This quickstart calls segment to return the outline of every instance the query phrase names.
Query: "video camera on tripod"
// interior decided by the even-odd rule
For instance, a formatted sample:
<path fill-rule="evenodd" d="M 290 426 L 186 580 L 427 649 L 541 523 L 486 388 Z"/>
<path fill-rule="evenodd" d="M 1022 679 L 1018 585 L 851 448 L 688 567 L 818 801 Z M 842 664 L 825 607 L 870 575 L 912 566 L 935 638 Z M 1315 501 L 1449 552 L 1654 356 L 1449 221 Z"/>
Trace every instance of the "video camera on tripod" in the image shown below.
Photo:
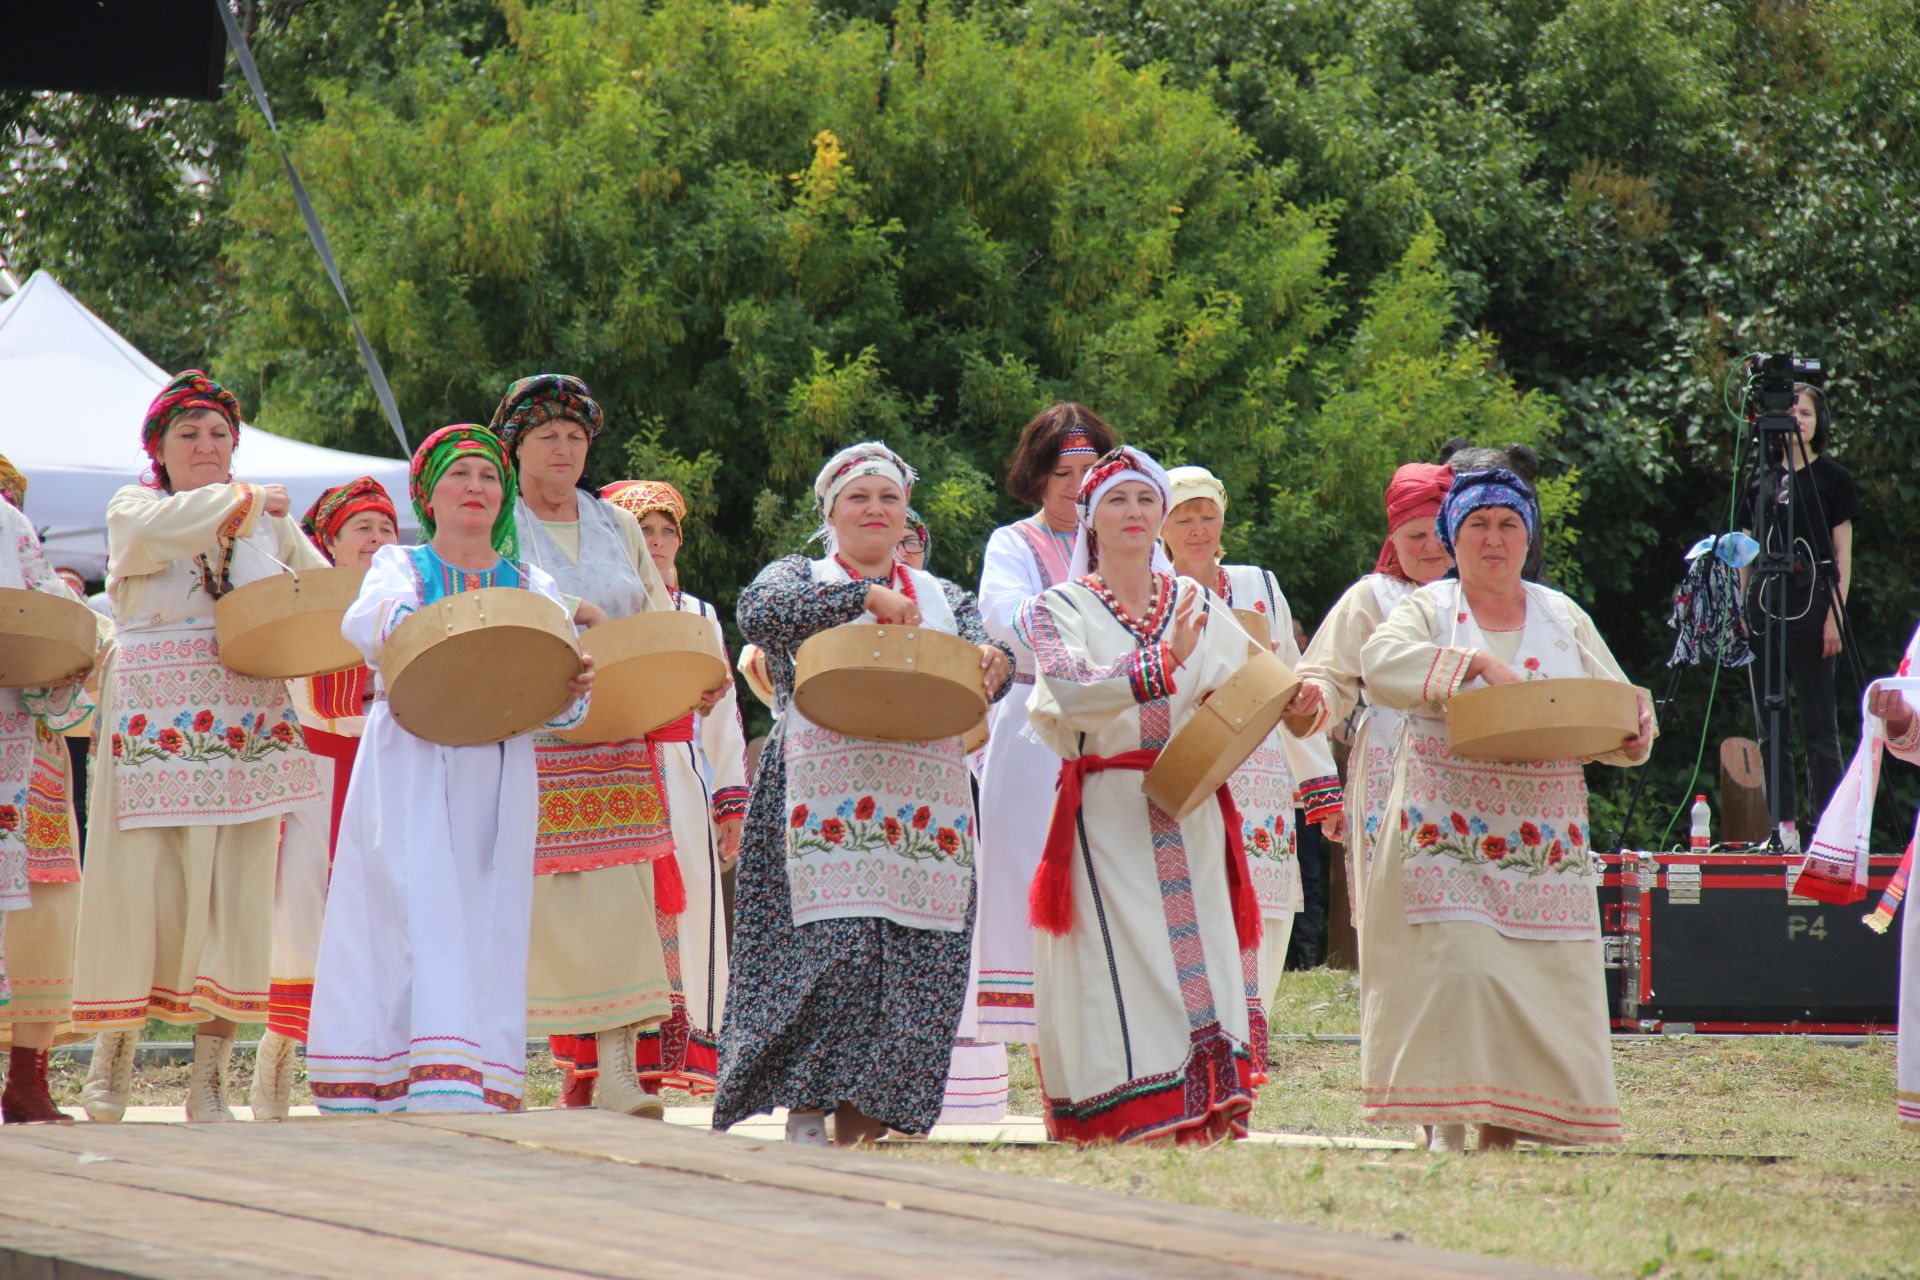
<path fill-rule="evenodd" d="M 1799 388 L 1802 384 L 1824 386 L 1826 373 L 1822 360 L 1783 353 L 1750 357 L 1747 363 L 1749 374 L 1746 417 L 1756 436 L 1755 457 L 1771 467 L 1785 464 L 1787 447 L 1798 429 L 1793 411 Z"/>

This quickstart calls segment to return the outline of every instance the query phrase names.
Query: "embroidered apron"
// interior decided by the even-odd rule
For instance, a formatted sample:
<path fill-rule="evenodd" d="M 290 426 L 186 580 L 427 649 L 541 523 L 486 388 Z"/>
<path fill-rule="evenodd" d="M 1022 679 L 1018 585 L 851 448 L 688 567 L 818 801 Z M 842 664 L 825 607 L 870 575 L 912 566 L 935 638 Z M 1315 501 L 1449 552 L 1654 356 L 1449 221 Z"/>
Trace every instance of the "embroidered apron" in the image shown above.
<path fill-rule="evenodd" d="M 787 869 L 795 925 L 829 919 L 872 915 L 911 928 L 956 932 L 965 927 L 972 891 L 974 848 L 971 788 L 958 737 L 926 742 L 884 742 L 852 738 L 813 724 L 791 703 L 778 710 L 785 719 L 784 752 L 788 807 Z M 957 625 L 943 590 L 932 575 L 902 567 L 913 586 L 922 618 L 921 628 L 957 634 Z M 821 583 L 847 583 L 854 579 L 830 557 L 812 562 L 813 579 Z M 870 612 L 858 621 L 875 623 Z"/>
<path fill-rule="evenodd" d="M 1266 737 L 1229 779 L 1229 791 L 1242 818 L 1242 835 L 1255 892 L 1263 917 L 1282 918 L 1302 909 L 1304 900 L 1292 822 L 1298 787 L 1278 735 L 1286 730 L 1280 727 Z M 1225 602 L 1234 609 L 1251 609 L 1265 618 L 1268 644 L 1276 644 L 1277 605 L 1266 590 L 1267 576 L 1254 566 L 1232 566 L 1221 570 L 1226 586 Z"/>
<path fill-rule="evenodd" d="M 1446 719 L 1416 711 L 1407 714 L 1400 760 L 1405 771 L 1402 809 L 1404 902 L 1408 923 L 1479 922 L 1516 939 L 1563 941 L 1598 938 L 1598 922 L 1592 858 L 1587 843 L 1583 762 L 1578 759 L 1515 763 L 1464 760 L 1448 751 Z M 1572 678 L 1586 675 L 1571 626 L 1545 592 L 1529 584 L 1525 627 L 1512 665 L 1529 679 Z M 1442 611 L 1444 647 L 1489 649 L 1455 581 L 1429 587 Z"/>
<path fill-rule="evenodd" d="M 674 853 L 665 789 L 660 784 L 654 747 L 644 738 L 579 744 L 542 731 L 533 737 L 539 785 L 539 820 L 535 852 L 535 874 L 577 872 L 659 860 Z M 649 600 L 614 515 L 605 503 L 582 492 L 579 498 L 579 561 L 570 560 L 523 500 L 517 499 L 516 517 L 529 561 L 550 572 L 564 594 L 591 601 L 617 620 L 644 611 Z"/>
<path fill-rule="evenodd" d="M 239 824 L 287 812 L 319 798 L 318 773 L 282 680 L 253 678 L 230 671 L 220 663 L 211 599 L 203 586 L 198 563 L 190 558 L 172 561 L 147 578 L 142 616 L 122 621 L 117 649 L 105 679 L 111 681 L 114 724 L 109 726 L 117 821 L 121 829 Z M 228 576 L 234 589 L 284 571 L 273 557 L 274 526 L 265 520 L 250 536 L 234 541 Z"/>
<path fill-rule="evenodd" d="M 1362 799 L 1365 813 L 1349 814 L 1349 828 L 1359 823 L 1365 832 L 1361 842 L 1365 865 L 1370 867 L 1374 845 L 1378 839 L 1391 796 L 1395 751 L 1399 741 L 1404 717 L 1401 711 L 1368 703 L 1364 712 L 1365 724 Z M 1369 583 L 1383 619 L 1390 615 L 1399 602 L 1413 591 L 1411 584 L 1384 574 L 1369 575 Z"/>

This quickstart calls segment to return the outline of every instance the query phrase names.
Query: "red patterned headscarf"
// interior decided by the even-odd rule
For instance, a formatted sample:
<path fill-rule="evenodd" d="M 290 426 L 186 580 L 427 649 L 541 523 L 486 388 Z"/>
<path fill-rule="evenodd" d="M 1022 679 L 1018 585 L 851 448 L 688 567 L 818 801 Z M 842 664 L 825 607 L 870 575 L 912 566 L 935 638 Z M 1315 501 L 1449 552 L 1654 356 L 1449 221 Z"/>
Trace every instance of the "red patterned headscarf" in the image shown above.
<path fill-rule="evenodd" d="M 370 476 L 362 476 L 346 484 L 327 489 L 315 501 L 302 519 L 302 528 L 318 548 L 332 560 L 328 545 L 352 517 L 362 512 L 371 511 L 383 514 L 398 526 L 398 517 L 390 497 L 380 484 Z"/>
<path fill-rule="evenodd" d="M 429 503 L 436 484 L 456 461 L 467 455 L 479 455 L 496 465 L 503 488 L 501 508 L 492 527 L 491 543 L 507 559 L 518 559 L 517 531 L 514 518 L 514 471 L 497 436 L 487 428 L 474 424 L 458 424 L 440 428 L 425 439 L 417 449 L 410 464 L 409 495 L 426 538 L 431 539 L 437 526 Z"/>
<path fill-rule="evenodd" d="M 524 432 L 557 418 L 570 418 L 586 427 L 590 441 L 599 435 L 604 425 L 603 411 L 583 381 L 568 374 L 541 373 L 517 380 L 509 387 L 492 418 L 490 429 L 500 440 L 509 458 L 515 455 L 518 438 Z"/>
<path fill-rule="evenodd" d="M 176 375 L 152 401 L 142 423 L 142 442 L 157 477 L 165 485 L 166 479 L 160 460 L 160 443 L 165 430 L 179 415 L 191 411 L 209 409 L 221 413 L 228 421 L 237 450 L 241 421 L 241 406 L 232 393 L 198 369 L 188 369 Z"/>
<path fill-rule="evenodd" d="M 1413 580 L 1404 572 L 1390 534 L 1413 519 L 1437 517 L 1453 481 L 1453 471 L 1444 465 L 1421 463 L 1408 463 L 1397 468 L 1384 493 L 1388 533 L 1375 567 L 1376 572 L 1408 582 Z"/>
<path fill-rule="evenodd" d="M 610 483 L 600 490 L 600 496 L 627 511 L 637 519 L 656 512 L 668 515 L 672 520 L 677 531 L 684 533 L 683 527 L 686 514 L 686 505 L 683 497 L 672 484 L 662 481 L 623 480 Z"/>

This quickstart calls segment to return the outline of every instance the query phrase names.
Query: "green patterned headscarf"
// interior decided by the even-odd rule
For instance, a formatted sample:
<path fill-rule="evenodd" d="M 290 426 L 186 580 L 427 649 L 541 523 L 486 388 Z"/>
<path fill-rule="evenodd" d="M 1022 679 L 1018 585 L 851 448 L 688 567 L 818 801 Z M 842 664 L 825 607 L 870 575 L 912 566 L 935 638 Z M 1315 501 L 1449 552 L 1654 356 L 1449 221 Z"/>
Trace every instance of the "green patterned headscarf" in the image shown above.
<path fill-rule="evenodd" d="M 476 424 L 459 424 L 441 428 L 425 439 L 416 451 L 410 466 L 409 495 L 425 536 L 430 540 L 435 533 L 436 522 L 430 506 L 431 493 L 449 468 L 463 456 L 478 455 L 495 464 L 502 482 L 502 504 L 492 527 L 491 542 L 496 551 L 511 561 L 519 558 L 515 517 L 515 474 L 499 439 L 490 429 Z"/>

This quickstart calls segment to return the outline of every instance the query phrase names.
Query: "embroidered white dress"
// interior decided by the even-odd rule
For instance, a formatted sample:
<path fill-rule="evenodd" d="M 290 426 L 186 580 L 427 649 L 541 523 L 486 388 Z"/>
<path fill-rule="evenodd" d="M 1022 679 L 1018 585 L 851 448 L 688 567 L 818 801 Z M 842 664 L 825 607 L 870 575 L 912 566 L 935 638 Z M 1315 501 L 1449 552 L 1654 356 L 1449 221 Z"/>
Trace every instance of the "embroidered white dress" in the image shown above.
<path fill-rule="evenodd" d="M 1557 591 L 1529 583 L 1524 630 L 1482 633 L 1453 579 L 1417 590 L 1399 604 L 1363 648 L 1363 676 L 1371 699 L 1407 713 L 1396 757 L 1388 820 L 1375 846 L 1362 935 L 1362 1079 L 1365 1118 L 1378 1124 L 1488 1123 L 1553 1142 L 1612 1143 L 1620 1139 L 1620 1115 L 1613 1075 L 1582 760 L 1506 764 L 1465 760 L 1448 751 L 1443 704 L 1469 684 L 1463 676 L 1475 650 L 1487 649 L 1532 680 L 1583 676 L 1626 682 L 1585 612 Z M 1635 764 L 1623 751 L 1601 758 L 1602 763 Z"/>
<path fill-rule="evenodd" d="M 307 1056 L 309 1083 L 321 1109 L 334 1112 L 518 1110 L 523 1095 L 527 1022 L 526 982 L 532 897 L 537 785 L 531 734 L 485 746 L 444 747 L 406 732 L 380 697 L 369 712 L 346 799 L 319 955 Z M 488 586 L 525 586 L 564 607 L 555 581 L 541 569 L 501 563 L 484 574 L 452 570 L 427 547 L 387 546 L 377 552 L 341 630 L 376 669 L 380 646 L 406 616 L 446 594 Z M 577 700 L 548 726 L 563 729 L 584 719 L 586 703 Z"/>
<path fill-rule="evenodd" d="M 241 676 L 221 666 L 207 579 L 217 580 L 223 559 L 233 588 L 295 568 L 325 568 L 326 561 L 289 518 L 264 516 L 264 492 L 255 485 L 224 482 L 173 495 L 137 484 L 117 491 L 108 508 L 108 589 L 118 627 L 117 645 L 101 670 L 98 727 L 89 794 L 88 849 L 76 946 L 75 1021 L 84 1031 L 138 1029 L 149 1015 L 180 1024 L 220 1018 L 257 1023 L 267 1014 L 275 865 L 282 819 L 319 796 L 318 775 L 282 682 Z"/>
<path fill-rule="evenodd" d="M 1036 1004 L 1039 1054 L 1049 1134 L 1057 1139 L 1130 1141 L 1165 1135 L 1207 1140 L 1228 1132 L 1244 1134 L 1254 1080 L 1249 1011 L 1229 883 L 1229 846 L 1221 809 L 1208 801 L 1178 822 L 1145 798 L 1141 773 L 1116 768 L 1086 776 L 1071 857 L 1071 924 L 1064 936 L 1036 930 Z M 1019 633 L 1037 663 L 1028 716 L 1035 733 L 1060 760 L 1162 748 L 1200 705 L 1247 660 L 1250 639 L 1210 594 L 1210 619 L 1188 661 L 1172 671 L 1169 603 L 1135 632 L 1092 588 L 1077 582 L 1050 589 L 1019 611 Z M 1174 578 L 1162 576 L 1163 601 L 1170 601 Z"/>

